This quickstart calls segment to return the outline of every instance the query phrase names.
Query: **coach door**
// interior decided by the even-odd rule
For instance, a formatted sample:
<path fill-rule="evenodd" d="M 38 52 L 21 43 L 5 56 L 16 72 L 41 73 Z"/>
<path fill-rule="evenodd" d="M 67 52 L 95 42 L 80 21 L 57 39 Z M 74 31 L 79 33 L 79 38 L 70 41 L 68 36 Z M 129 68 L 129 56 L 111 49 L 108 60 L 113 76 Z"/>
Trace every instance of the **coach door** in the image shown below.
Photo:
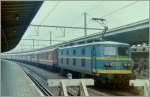
<path fill-rule="evenodd" d="M 94 46 L 92 46 L 91 54 L 92 52 L 91 56 L 92 55 L 91 57 L 92 61 L 91 61 L 92 63 L 91 66 L 92 64 L 91 68 L 92 66 L 91 71 L 94 72 L 95 72 L 96 68 L 96 47 Z"/>

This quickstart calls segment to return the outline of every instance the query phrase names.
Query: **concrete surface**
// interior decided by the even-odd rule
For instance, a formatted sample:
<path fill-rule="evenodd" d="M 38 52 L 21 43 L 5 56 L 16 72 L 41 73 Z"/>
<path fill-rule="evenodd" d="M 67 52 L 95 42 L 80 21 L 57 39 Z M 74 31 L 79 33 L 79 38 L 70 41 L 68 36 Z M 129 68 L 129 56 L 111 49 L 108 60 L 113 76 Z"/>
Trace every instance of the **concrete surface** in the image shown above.
<path fill-rule="evenodd" d="M 5 60 L 1 60 L 1 96 L 41 96 L 41 94 L 34 84 L 28 77 L 20 67 L 17 63 L 10 61 Z"/>

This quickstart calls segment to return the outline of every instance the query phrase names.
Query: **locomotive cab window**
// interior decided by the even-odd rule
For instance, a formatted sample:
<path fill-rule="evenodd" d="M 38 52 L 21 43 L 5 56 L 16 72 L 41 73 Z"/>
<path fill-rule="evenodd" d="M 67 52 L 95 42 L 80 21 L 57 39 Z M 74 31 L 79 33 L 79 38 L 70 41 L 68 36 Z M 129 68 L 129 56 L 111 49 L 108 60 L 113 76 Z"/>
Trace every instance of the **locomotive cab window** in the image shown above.
<path fill-rule="evenodd" d="M 113 55 L 117 55 L 117 51 L 116 47 L 104 47 L 104 55 L 108 55 L 109 56 Z"/>
<path fill-rule="evenodd" d="M 118 55 L 121 56 L 128 56 L 128 48 L 126 47 L 118 47 Z"/>

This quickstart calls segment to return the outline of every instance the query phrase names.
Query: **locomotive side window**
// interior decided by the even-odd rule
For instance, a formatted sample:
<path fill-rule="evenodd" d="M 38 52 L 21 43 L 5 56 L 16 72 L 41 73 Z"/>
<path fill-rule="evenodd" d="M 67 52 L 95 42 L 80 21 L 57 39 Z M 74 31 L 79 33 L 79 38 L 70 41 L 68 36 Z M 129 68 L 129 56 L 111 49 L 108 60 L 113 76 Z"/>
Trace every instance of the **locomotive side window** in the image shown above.
<path fill-rule="evenodd" d="M 116 47 L 104 47 L 104 55 L 117 55 L 117 51 Z"/>
<path fill-rule="evenodd" d="M 83 48 L 81 52 L 83 56 L 84 54 L 85 56 L 85 49 Z"/>
<path fill-rule="evenodd" d="M 68 66 L 69 62 L 69 59 L 67 57 L 66 59 L 66 63 Z"/>
<path fill-rule="evenodd" d="M 67 55 L 69 55 L 69 50 L 67 50 Z"/>
<path fill-rule="evenodd" d="M 76 55 L 76 50 L 73 50 L 73 55 Z"/>
<path fill-rule="evenodd" d="M 73 58 L 73 65 L 76 65 L 76 60 L 77 59 Z"/>
<path fill-rule="evenodd" d="M 81 59 L 81 63 L 82 67 L 85 67 L 85 59 Z"/>
<path fill-rule="evenodd" d="M 82 67 L 85 67 L 85 59 L 81 59 L 81 63 Z M 85 53 L 85 51 L 84 47 L 81 51 L 81 53 L 84 57 Z"/>
<path fill-rule="evenodd" d="M 128 56 L 128 48 L 126 47 L 118 47 L 118 55 L 121 56 Z"/>
<path fill-rule="evenodd" d="M 73 65 L 76 65 L 76 58 L 73 58 Z M 76 54 L 76 50 L 74 48 L 73 52 L 73 56 L 77 55 Z"/>
<path fill-rule="evenodd" d="M 61 50 L 61 55 L 63 55 L 63 50 Z"/>

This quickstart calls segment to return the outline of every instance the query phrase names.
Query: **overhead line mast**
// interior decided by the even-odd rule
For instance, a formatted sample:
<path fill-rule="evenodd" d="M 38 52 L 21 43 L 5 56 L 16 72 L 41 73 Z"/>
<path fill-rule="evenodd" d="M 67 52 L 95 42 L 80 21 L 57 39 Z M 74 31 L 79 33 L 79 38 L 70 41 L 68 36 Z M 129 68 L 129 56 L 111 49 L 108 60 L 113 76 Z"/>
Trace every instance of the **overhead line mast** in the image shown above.
<path fill-rule="evenodd" d="M 84 16 L 84 36 L 87 36 L 87 13 L 85 11 Z"/>

